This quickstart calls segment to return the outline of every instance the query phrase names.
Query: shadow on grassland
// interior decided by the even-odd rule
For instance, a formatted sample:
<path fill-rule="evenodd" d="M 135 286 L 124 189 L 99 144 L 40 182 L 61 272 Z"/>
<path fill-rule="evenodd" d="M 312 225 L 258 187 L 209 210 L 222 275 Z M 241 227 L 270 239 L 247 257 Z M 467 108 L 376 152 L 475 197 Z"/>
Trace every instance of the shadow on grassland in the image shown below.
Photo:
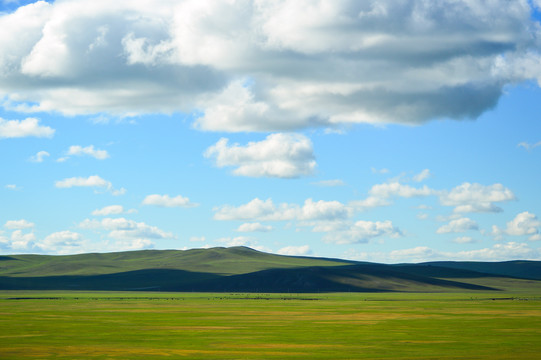
<path fill-rule="evenodd" d="M 211 292 L 264 292 L 287 293 L 348 292 L 434 291 L 459 289 L 466 290 L 498 290 L 494 288 L 406 273 L 394 270 L 388 265 L 354 265 L 330 267 L 311 267 L 291 269 L 271 269 L 240 275 L 222 276 L 216 274 L 167 269 L 149 269 L 101 275 L 79 276 L 70 275 L 62 276 L 27 277 L 0 277 L 0 289 L 7 290 L 91 290 L 124 291 L 177 291 L 188 292 L 192 291 Z"/>
<path fill-rule="evenodd" d="M 74 275 L 54 276 L 32 277 L 0 277 L 0 290 L 96 290 L 119 291 L 163 291 L 174 286 L 180 286 L 186 289 L 190 289 L 190 285 L 199 282 L 220 277 L 219 275 L 168 269 L 148 269 L 144 270 L 140 270 L 100 275 Z"/>

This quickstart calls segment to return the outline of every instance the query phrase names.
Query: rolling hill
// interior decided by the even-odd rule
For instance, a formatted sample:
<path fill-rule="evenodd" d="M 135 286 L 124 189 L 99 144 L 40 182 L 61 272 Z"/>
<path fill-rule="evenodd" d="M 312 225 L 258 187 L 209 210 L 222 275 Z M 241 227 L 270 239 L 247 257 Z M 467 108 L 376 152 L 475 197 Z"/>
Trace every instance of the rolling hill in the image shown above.
<path fill-rule="evenodd" d="M 150 250 L 110 253 L 98 253 L 60 256 L 42 255 L 16 255 L 0 256 L 0 290 L 43 290 L 194 291 L 217 292 L 357 292 L 432 292 L 488 290 L 495 291 L 516 288 L 526 290 L 531 288 L 541 289 L 541 262 L 523 261 L 495 263 L 471 262 L 441 262 L 391 265 L 322 258 L 287 256 L 264 253 L 245 247 L 180 250 Z"/>

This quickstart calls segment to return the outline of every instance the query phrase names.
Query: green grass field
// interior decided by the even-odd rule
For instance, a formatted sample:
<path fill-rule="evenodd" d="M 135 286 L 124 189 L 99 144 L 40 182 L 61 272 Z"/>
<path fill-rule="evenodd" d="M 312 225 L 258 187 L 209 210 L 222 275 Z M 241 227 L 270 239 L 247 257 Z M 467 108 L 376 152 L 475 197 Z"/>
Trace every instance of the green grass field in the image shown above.
<path fill-rule="evenodd" d="M 472 292 L 466 293 L 430 293 L 250 294 L 218 294 L 190 293 L 2 291 L 0 295 L 0 359 L 318 359 L 533 359 L 541 356 L 541 293 Z"/>

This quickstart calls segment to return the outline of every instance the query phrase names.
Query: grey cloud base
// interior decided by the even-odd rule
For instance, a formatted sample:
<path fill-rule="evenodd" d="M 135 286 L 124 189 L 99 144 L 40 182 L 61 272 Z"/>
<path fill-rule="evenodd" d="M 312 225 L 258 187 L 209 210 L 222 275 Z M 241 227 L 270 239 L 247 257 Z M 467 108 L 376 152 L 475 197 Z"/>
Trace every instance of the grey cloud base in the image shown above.
<path fill-rule="evenodd" d="M 39 2 L 20 7 L 15 13 L 0 15 L 0 94 L 4 108 L 28 112 L 55 111 L 71 115 L 105 113 L 122 116 L 149 113 L 195 112 L 200 114 L 193 124 L 196 128 L 213 131 L 280 131 L 316 127 L 338 127 L 353 123 L 395 123 L 418 124 L 437 118 L 474 118 L 496 105 L 505 85 L 524 81 L 541 79 L 540 26 L 531 17 L 533 9 L 528 1 L 441 1 L 436 3 L 423 1 L 307 1 L 168 1 L 116 2 L 73 0 L 54 3 Z"/>

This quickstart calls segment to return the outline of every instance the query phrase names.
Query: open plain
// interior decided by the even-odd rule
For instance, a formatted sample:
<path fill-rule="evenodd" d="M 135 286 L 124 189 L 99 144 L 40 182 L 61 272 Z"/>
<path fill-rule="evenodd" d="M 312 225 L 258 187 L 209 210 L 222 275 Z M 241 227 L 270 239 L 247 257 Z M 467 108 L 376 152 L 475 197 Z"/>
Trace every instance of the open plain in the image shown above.
<path fill-rule="evenodd" d="M 0 358 L 5 359 L 253 359 L 532 359 L 541 354 L 541 293 L 508 292 L 426 293 L 354 293 L 298 294 L 101 292 L 1 291 L 0 296 Z"/>

